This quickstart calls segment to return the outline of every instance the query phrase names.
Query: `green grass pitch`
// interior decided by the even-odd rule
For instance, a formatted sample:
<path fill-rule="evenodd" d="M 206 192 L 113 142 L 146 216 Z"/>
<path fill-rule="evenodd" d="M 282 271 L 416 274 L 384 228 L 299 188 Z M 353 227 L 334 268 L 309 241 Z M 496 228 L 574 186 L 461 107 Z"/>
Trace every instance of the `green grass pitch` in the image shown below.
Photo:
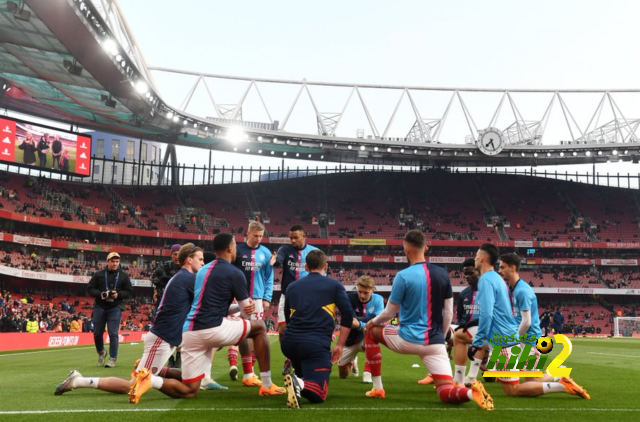
<path fill-rule="evenodd" d="M 76 148 L 69 148 L 69 172 L 75 172 L 76 154 Z M 16 146 L 14 162 L 18 164 L 24 164 L 24 151 L 18 148 L 21 142 L 19 144 L 17 141 Z M 50 171 L 53 166 L 53 157 L 50 150 L 47 156 L 47 164 L 45 168 L 42 168 L 43 171 Z M 36 151 L 36 165 L 30 167 L 36 169 L 40 169 L 39 164 L 39 159 Z"/>
<path fill-rule="evenodd" d="M 554 394 L 533 398 L 510 398 L 505 396 L 499 384 L 487 382 L 486 387 L 494 399 L 496 408 L 493 412 L 482 411 L 473 403 L 458 405 L 441 404 L 432 386 L 417 385 L 417 381 L 425 375 L 424 367 L 416 357 L 397 355 L 383 348 L 383 379 L 387 399 L 368 399 L 363 394 L 371 387 L 361 383 L 361 378 L 352 377 L 342 380 L 338 378 L 337 367 L 333 368 L 328 400 L 324 404 L 312 405 L 303 400 L 303 409 L 287 410 L 284 396 L 259 397 L 256 388 L 243 387 L 239 381 L 231 382 L 228 377 L 226 350 L 217 352 L 213 367 L 213 378 L 230 388 L 225 391 L 203 391 L 194 399 L 172 399 L 155 390 L 150 390 L 137 405 L 129 404 L 127 396 L 111 394 L 92 389 L 80 389 L 55 397 L 53 393 L 56 385 L 64 379 L 71 368 L 79 369 L 84 376 L 114 376 L 128 378 L 133 362 L 142 354 L 142 344 L 121 344 L 117 367 L 113 369 L 95 367 L 96 353 L 92 347 L 81 347 L 0 354 L 0 420 L 22 421 L 47 420 L 82 421 L 174 420 L 201 421 L 217 420 L 226 422 L 271 420 L 276 421 L 313 421 L 318 420 L 351 421 L 454 421 L 539 420 L 597 422 L 602 421 L 640 421 L 640 389 L 637 382 L 640 375 L 640 340 L 624 339 L 573 339 L 573 352 L 564 365 L 572 368 L 572 377 L 590 392 L 592 399 L 587 401 L 568 394 Z M 274 381 L 282 386 L 280 373 L 283 359 L 276 336 L 271 338 Z M 364 353 L 359 354 L 360 372 L 364 364 Z M 561 347 L 555 347 L 551 355 L 557 354 Z M 413 367 L 418 362 L 421 368 Z"/>

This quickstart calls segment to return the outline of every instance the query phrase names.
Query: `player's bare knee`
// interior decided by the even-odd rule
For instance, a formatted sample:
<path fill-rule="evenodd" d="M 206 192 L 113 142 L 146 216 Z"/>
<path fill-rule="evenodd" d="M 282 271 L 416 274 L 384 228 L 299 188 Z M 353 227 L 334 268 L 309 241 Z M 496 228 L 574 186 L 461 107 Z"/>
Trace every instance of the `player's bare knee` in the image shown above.
<path fill-rule="evenodd" d="M 502 383 L 502 386 L 504 391 L 507 396 L 512 397 L 517 396 L 517 385 L 508 384 L 506 383 Z"/>
<path fill-rule="evenodd" d="M 264 322 L 265 321 L 261 321 L 254 320 L 250 321 L 251 325 L 250 332 L 250 337 L 254 337 L 254 336 L 266 333 L 266 326 Z"/>

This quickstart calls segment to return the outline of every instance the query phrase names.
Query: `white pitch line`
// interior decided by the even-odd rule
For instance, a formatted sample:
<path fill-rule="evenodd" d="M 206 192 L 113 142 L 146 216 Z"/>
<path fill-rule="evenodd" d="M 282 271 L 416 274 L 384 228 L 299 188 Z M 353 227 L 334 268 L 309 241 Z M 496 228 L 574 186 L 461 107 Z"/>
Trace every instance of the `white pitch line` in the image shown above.
<path fill-rule="evenodd" d="M 0 354 L 0 358 L 5 357 L 17 356 L 24 355 L 34 354 L 47 353 L 59 352 L 63 351 L 68 352 L 70 351 L 81 350 L 89 348 L 93 348 L 96 346 L 90 345 L 85 346 L 75 346 L 72 348 L 65 348 L 49 350 L 34 351 L 30 352 L 10 353 L 4 354 Z"/>
<path fill-rule="evenodd" d="M 591 352 L 587 352 L 587 354 L 604 355 L 611 356 L 615 356 L 631 358 L 640 358 L 640 355 L 631 355 L 615 354 L 607 353 Z"/>
<path fill-rule="evenodd" d="M 244 412 L 249 411 L 274 411 L 278 412 L 282 411 L 291 412 L 291 410 L 285 407 L 281 408 L 216 408 L 204 407 L 202 408 L 156 408 L 100 409 L 74 409 L 7 411 L 0 411 L 0 415 L 44 414 L 71 413 L 96 413 L 127 412 L 189 412 L 212 411 Z M 328 407 L 322 408 L 318 407 L 306 408 L 301 409 L 301 411 L 313 412 L 322 411 L 388 411 L 421 411 L 425 410 L 430 411 L 478 411 L 477 407 L 470 406 L 462 408 L 456 407 L 437 408 L 427 407 L 380 407 L 352 408 L 346 407 L 332 408 Z M 582 411 L 593 412 L 640 412 L 640 408 L 579 408 L 571 407 L 569 408 L 545 408 L 545 410 L 556 411 L 565 411 L 578 412 Z M 493 411 L 539 411 L 539 408 L 527 408 L 518 407 L 514 408 L 497 408 Z"/>

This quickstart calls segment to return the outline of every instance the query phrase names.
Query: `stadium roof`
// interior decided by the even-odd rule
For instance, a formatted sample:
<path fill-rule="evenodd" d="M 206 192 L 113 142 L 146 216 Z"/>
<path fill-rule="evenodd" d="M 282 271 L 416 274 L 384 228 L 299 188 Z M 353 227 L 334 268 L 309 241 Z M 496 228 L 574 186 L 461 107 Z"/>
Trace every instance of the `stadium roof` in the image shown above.
<path fill-rule="evenodd" d="M 639 144 L 630 123 L 622 117 L 610 123 L 611 132 L 624 134 L 623 127 L 628 127 L 627 138 L 618 143 L 587 142 L 586 132 L 571 145 L 543 145 L 536 141 L 506 144 L 502 152 L 494 156 L 482 154 L 474 141 L 463 144 L 411 142 L 407 138 L 393 140 L 380 136 L 366 139 L 286 132 L 273 125 L 237 121 L 237 111 L 228 119 L 194 116 L 163 101 L 155 85 L 152 74 L 137 46 L 116 1 L 84 0 L 0 0 L 0 104 L 2 108 L 86 128 L 174 144 L 225 151 L 347 163 L 390 165 L 463 166 L 550 165 L 606 162 L 610 158 L 638 161 Z M 421 118 L 416 127 L 420 132 L 431 129 Z M 517 133 L 528 130 L 524 121 L 520 122 L 516 119 Z M 324 84 L 298 81 L 301 87 Z M 316 110 L 319 125 L 326 131 L 322 118 Z M 410 90 L 416 87 L 384 87 Z M 445 125 L 443 120 L 432 124 Z M 543 129 L 543 120 L 536 124 Z M 295 81 L 276 81 L 283 84 Z"/>

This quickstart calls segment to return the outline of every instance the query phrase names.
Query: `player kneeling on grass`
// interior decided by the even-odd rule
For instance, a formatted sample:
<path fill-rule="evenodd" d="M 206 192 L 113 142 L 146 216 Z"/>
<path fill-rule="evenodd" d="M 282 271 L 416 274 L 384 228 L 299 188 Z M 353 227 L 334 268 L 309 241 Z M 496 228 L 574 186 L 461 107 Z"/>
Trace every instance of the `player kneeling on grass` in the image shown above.
<path fill-rule="evenodd" d="M 397 274 L 392 285 L 392 290 L 386 307 L 382 313 L 368 322 L 365 328 L 365 355 L 371 367 L 373 378 L 373 389 L 365 394 L 369 397 L 385 398 L 386 394 L 381 381 L 380 342 L 396 353 L 417 355 L 424 362 L 435 381 L 436 389 L 442 402 L 447 403 L 460 403 L 474 400 L 482 409 L 493 410 L 493 400 L 479 381 L 472 383 L 471 388 L 453 385 L 451 367 L 444 343 L 444 332 L 448 331 L 451 323 L 453 311 L 453 299 L 451 283 L 447 271 L 440 267 L 426 263 L 424 256 L 427 249 L 424 233 L 418 230 L 411 230 L 405 236 L 403 244 L 405 253 L 411 266 Z M 401 326 L 380 326 L 400 312 Z"/>
<path fill-rule="evenodd" d="M 281 349 L 283 353 L 290 361 L 295 373 L 291 375 L 289 366 L 285 366 L 284 374 L 288 397 L 287 403 L 290 408 L 300 408 L 300 397 L 304 397 L 314 404 L 326 401 L 332 364 L 339 361 L 353 322 L 353 312 L 344 287 L 339 281 L 325 276 L 327 268 L 327 256 L 320 250 L 311 250 L 306 257 L 305 269 L 310 274 L 288 285 L 284 306 L 286 327 L 282 336 Z M 340 312 L 340 336 L 336 345 L 331 349 L 332 336 L 335 328 L 336 307 Z"/>
<path fill-rule="evenodd" d="M 270 368 L 270 350 L 266 327 L 263 321 L 248 320 L 255 310 L 255 306 L 247 291 L 245 278 L 242 272 L 232 264 L 236 258 L 236 243 L 232 235 L 224 233 L 214 237 L 213 244 L 217 259 L 201 268 L 196 276 L 194 300 L 183 327 L 182 370 L 182 381 L 160 378 L 153 375 L 146 377 L 139 377 L 130 395 L 139 399 L 152 385 L 171 397 L 180 398 L 192 398 L 198 394 L 201 381 L 210 371 L 212 352 L 221 347 L 238 344 L 247 338 L 253 339 L 256 355 L 261 372 L 262 385 L 259 390 L 259 396 L 284 394 L 286 390 L 272 383 Z M 242 318 L 236 318 L 227 316 L 240 310 Z M 238 309 L 229 308 L 235 298 Z"/>
<path fill-rule="evenodd" d="M 79 371 L 72 370 L 66 379 L 55 389 L 55 394 L 59 395 L 77 388 L 97 388 L 111 393 L 128 394 L 141 380 L 150 379 L 151 374 L 156 375 L 157 379 L 170 378 L 178 381 L 182 379 L 181 371 L 164 366 L 170 356 L 172 356 L 175 349 L 182 341 L 182 328 L 194 297 L 195 274 L 203 266 L 203 250 L 192 243 L 188 243 L 180 248 L 178 255 L 181 268 L 169 281 L 159 304 L 152 328 L 145 338 L 144 354 L 135 364 L 130 381 L 114 377 L 100 378 L 83 377 Z M 154 386 L 158 388 L 159 382 Z"/>

